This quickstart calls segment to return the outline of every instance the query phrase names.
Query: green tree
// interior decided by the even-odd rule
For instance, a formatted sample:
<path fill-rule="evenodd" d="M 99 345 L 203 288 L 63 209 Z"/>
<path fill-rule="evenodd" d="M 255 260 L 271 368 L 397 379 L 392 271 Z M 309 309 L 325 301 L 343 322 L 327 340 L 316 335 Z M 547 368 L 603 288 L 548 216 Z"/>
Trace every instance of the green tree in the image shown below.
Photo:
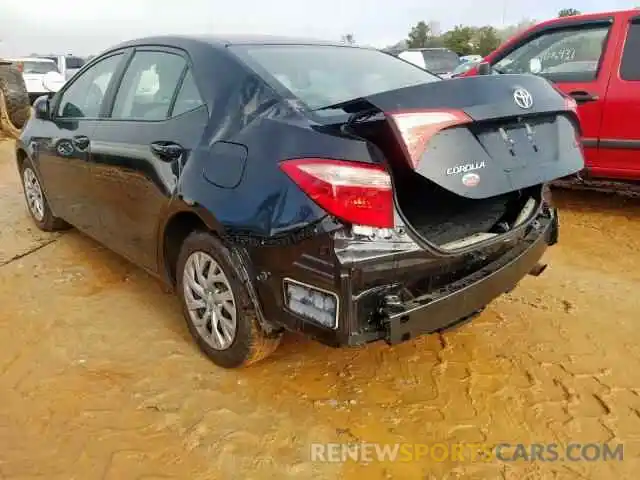
<path fill-rule="evenodd" d="M 566 9 L 561 9 L 558 13 L 558 17 L 565 17 L 577 15 L 579 15 L 582 13 L 578 10 L 573 8 L 564 8 Z"/>
<path fill-rule="evenodd" d="M 491 26 L 485 26 L 478 29 L 476 39 L 477 37 L 475 48 L 476 53 L 484 57 L 496 49 L 500 45 L 501 41 L 495 28 Z"/>
<path fill-rule="evenodd" d="M 425 21 L 420 21 L 412 28 L 408 35 L 407 44 L 407 48 L 426 48 L 430 39 L 430 30 L 428 26 Z"/>
<path fill-rule="evenodd" d="M 467 55 L 473 53 L 473 49 L 472 40 L 475 32 L 473 28 L 465 26 L 459 25 L 454 28 L 454 29 L 447 32 L 443 35 L 443 42 L 444 46 L 460 55 Z"/>

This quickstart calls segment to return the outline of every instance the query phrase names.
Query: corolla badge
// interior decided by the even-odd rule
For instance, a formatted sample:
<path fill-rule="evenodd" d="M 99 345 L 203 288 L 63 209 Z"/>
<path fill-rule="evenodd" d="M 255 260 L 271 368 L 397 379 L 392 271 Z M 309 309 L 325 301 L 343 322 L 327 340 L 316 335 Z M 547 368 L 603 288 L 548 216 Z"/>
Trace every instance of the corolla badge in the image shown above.
<path fill-rule="evenodd" d="M 533 105 L 533 98 L 530 92 L 523 88 L 518 88 L 513 92 L 513 97 L 515 102 L 520 108 L 525 109 L 530 109 Z"/>
<path fill-rule="evenodd" d="M 467 164 L 459 165 L 452 167 L 446 169 L 446 175 L 453 175 L 470 172 L 476 170 L 482 169 L 486 166 L 484 161 L 472 163 Z"/>

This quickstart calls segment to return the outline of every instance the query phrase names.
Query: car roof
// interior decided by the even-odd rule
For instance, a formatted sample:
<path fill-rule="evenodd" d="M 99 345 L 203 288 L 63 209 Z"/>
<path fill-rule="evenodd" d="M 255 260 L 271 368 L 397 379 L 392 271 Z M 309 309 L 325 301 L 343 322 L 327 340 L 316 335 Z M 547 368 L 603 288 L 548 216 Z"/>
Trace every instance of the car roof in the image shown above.
<path fill-rule="evenodd" d="M 33 62 L 52 63 L 56 63 L 52 61 L 54 60 L 38 57 L 22 57 L 20 58 L 12 58 L 4 59 L 4 60 L 12 62 Z"/>
<path fill-rule="evenodd" d="M 423 47 L 419 48 L 410 48 L 405 51 L 445 51 L 455 53 L 453 50 L 443 47 Z"/>
<path fill-rule="evenodd" d="M 640 15 L 640 10 L 636 9 L 631 9 L 627 10 L 607 11 L 568 16 L 564 17 L 559 17 L 537 23 L 529 28 L 531 29 L 543 27 L 547 25 L 553 25 L 557 23 L 598 19 L 604 17 L 625 17 L 631 15 Z"/>
<path fill-rule="evenodd" d="M 167 35 L 138 38 L 123 42 L 108 49 L 107 51 L 123 48 L 147 45 L 152 44 L 158 44 L 170 46 L 176 46 L 186 48 L 202 46 L 210 46 L 216 48 L 225 48 L 232 45 L 302 45 L 325 46 L 338 46 L 356 48 L 374 49 L 372 47 L 348 45 L 340 42 L 301 37 L 294 37 L 271 35 L 239 34 L 231 34 L 227 35 Z"/>

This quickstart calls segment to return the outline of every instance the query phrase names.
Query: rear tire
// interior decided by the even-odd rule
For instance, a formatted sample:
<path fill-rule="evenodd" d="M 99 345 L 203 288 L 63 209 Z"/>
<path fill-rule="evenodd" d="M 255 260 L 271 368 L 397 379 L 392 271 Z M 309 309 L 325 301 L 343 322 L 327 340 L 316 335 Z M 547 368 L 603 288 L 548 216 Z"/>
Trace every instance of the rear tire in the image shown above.
<path fill-rule="evenodd" d="M 31 105 L 22 74 L 11 65 L 0 65 L 0 90 L 4 96 L 7 110 L 7 114 L 14 128 L 19 130 L 23 128 L 29 118 Z"/>
<path fill-rule="evenodd" d="M 246 286 L 238 275 L 229 251 L 220 240 L 211 234 L 203 232 L 193 232 L 184 241 L 178 258 L 176 271 L 178 295 L 181 301 L 185 319 L 190 332 L 199 347 L 213 363 L 224 368 L 235 368 L 252 364 L 264 359 L 276 350 L 280 343 L 282 334 L 267 335 L 259 325 L 257 313 Z"/>
<path fill-rule="evenodd" d="M 27 208 L 33 220 L 39 229 L 43 231 L 50 232 L 66 229 L 70 227 L 65 221 L 53 215 L 41 185 L 40 180 L 29 158 L 25 158 L 21 165 L 20 172 Z"/>

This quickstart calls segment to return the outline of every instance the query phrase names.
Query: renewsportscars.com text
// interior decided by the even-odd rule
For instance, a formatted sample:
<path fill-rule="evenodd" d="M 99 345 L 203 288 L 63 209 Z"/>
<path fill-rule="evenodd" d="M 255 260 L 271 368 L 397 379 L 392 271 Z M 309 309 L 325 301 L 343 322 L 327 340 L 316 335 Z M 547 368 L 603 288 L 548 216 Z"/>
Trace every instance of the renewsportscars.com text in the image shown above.
<path fill-rule="evenodd" d="M 490 444 L 474 443 L 463 443 L 447 444 L 443 443 L 427 444 L 413 444 L 407 443 L 389 444 L 367 443 L 313 443 L 310 450 L 312 461 L 321 462 L 341 463 L 351 461 L 366 463 L 375 462 L 408 462 L 429 460 L 434 462 L 455 461 L 461 462 L 496 461 L 508 462 L 527 461 L 553 462 L 562 461 L 576 462 L 619 461 L 624 460 L 624 448 L 622 444 L 595 443 L 570 443 L 564 446 L 556 443 L 513 444 L 509 443 Z"/>

